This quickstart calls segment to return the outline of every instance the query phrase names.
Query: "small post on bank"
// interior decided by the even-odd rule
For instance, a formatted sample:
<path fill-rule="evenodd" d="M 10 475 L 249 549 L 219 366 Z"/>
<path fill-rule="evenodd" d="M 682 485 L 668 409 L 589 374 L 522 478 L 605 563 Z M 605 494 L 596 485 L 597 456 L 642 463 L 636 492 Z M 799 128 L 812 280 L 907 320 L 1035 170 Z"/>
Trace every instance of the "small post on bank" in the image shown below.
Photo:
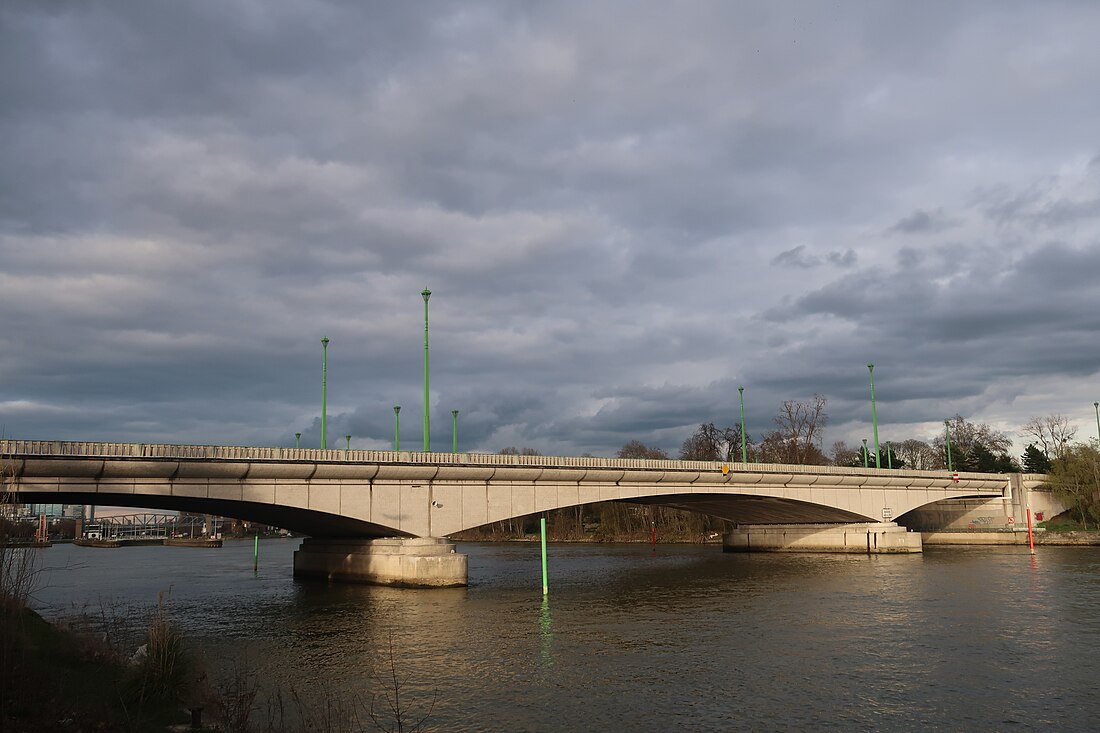
<path fill-rule="evenodd" d="M 1035 554 L 1032 524 L 1032 518 L 1030 506 L 1029 504 L 1026 508 L 1029 544 L 1030 554 L 1034 555 Z"/>
<path fill-rule="evenodd" d="M 254 573 L 258 572 L 258 534 L 256 534 L 254 542 Z"/>

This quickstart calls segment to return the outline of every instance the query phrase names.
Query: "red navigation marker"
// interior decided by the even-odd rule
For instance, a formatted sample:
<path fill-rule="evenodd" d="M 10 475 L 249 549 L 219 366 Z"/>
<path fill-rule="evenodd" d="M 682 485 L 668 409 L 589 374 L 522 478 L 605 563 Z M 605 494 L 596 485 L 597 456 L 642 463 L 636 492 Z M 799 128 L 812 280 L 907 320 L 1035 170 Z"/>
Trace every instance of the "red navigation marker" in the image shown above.
<path fill-rule="evenodd" d="M 953 472 L 952 477 L 953 481 L 958 482 L 959 480 L 959 473 L 957 472 Z"/>

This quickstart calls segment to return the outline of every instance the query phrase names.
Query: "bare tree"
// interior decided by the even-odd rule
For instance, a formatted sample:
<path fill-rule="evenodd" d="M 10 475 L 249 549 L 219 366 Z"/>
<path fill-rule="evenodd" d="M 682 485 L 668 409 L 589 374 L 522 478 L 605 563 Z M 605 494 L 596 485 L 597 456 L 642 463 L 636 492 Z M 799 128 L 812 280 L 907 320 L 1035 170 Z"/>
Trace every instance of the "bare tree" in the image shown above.
<path fill-rule="evenodd" d="M 801 463 L 805 466 L 821 466 L 829 462 L 821 448 L 821 434 L 828 420 L 825 410 L 826 399 L 824 395 L 814 394 L 812 402 L 801 402 L 794 400 L 785 401 L 775 417 L 775 424 L 779 428 L 766 435 L 760 443 L 760 460 L 772 463 Z"/>
<path fill-rule="evenodd" d="M 811 465 L 821 465 L 828 462 L 821 448 L 821 432 L 828 421 L 825 409 L 827 402 L 826 396 L 816 393 L 809 402 L 790 400 L 784 402 L 774 421 L 778 429 L 765 436 L 760 448 L 763 461 Z"/>
<path fill-rule="evenodd" d="M 681 447 L 680 460 L 729 461 L 740 457 L 741 435 L 740 426 L 719 428 L 712 423 L 706 423 L 700 425 L 693 434 L 686 439 Z"/>
<path fill-rule="evenodd" d="M 833 464 L 837 466 L 854 466 L 861 465 L 861 448 L 850 448 L 844 440 L 834 441 L 831 452 L 832 456 Z"/>
<path fill-rule="evenodd" d="M 541 452 L 536 449 L 526 447 L 519 449 L 513 446 L 503 448 L 499 452 L 500 455 L 511 455 L 534 456 L 538 456 L 542 455 Z"/>
<path fill-rule="evenodd" d="M 1043 417 L 1032 417 L 1019 430 L 1019 436 L 1036 442 L 1048 459 L 1054 460 L 1064 456 L 1077 431 L 1077 427 L 1071 427 L 1066 416 L 1059 414 L 1051 414 Z"/>
<path fill-rule="evenodd" d="M 944 453 L 928 443 L 917 439 L 909 439 L 893 445 L 894 454 L 902 459 L 906 467 L 917 470 L 937 470 L 942 469 L 946 466 L 946 462 Z"/>
<path fill-rule="evenodd" d="M 632 440 L 624 445 L 618 452 L 617 457 L 627 459 L 668 459 L 668 455 L 664 450 L 654 447 L 649 447 L 637 440 Z"/>
<path fill-rule="evenodd" d="M 1007 452 L 1012 442 L 1006 433 L 993 429 L 989 425 L 972 423 L 957 413 L 949 422 L 951 449 L 954 467 L 964 470 L 978 470 L 983 457 L 1007 459 Z M 932 443 L 939 452 L 945 452 L 945 437 L 941 432 Z"/>

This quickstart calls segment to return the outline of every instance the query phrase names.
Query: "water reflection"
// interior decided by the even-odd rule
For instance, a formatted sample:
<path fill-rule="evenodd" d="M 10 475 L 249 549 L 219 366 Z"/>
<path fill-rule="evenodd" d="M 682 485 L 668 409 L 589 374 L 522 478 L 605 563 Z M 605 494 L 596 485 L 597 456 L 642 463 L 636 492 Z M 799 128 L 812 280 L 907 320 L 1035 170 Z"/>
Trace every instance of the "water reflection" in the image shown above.
<path fill-rule="evenodd" d="M 56 569 L 38 601 L 49 616 L 100 596 L 133 606 L 136 620 L 155 604 L 157 591 L 173 587 L 168 607 L 193 644 L 204 650 L 212 665 L 228 668 L 242 657 L 267 681 L 369 700 L 394 648 L 394 666 L 414 706 L 425 707 L 438 690 L 431 729 L 461 731 L 818 729 L 1000 729 L 1019 720 L 1063 730 L 1089 730 L 1100 705 L 1093 688 L 1093 661 L 1100 652 L 1100 554 L 1093 548 L 1040 548 L 1039 556 L 1025 560 L 1026 548 L 927 551 L 923 556 L 727 555 L 712 547 L 554 546 L 555 590 L 553 609 L 541 594 L 538 545 L 461 545 L 470 556 L 471 587 L 425 592 L 296 581 L 290 576 L 292 545 L 272 542 L 260 547 L 266 561 L 253 576 L 251 543 L 212 552 L 143 548 L 98 551 L 59 546 L 43 555 Z"/>
<path fill-rule="evenodd" d="M 546 675 L 546 680 L 554 664 L 553 655 L 553 625 L 548 597 L 544 595 L 541 602 L 539 618 L 539 637 L 540 643 L 539 670 Z"/>

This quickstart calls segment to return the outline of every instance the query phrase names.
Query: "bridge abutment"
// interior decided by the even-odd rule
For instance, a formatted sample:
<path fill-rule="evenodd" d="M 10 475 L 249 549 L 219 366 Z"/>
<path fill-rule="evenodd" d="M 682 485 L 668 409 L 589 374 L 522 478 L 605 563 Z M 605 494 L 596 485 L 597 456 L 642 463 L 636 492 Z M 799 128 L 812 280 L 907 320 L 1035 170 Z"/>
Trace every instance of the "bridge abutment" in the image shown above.
<path fill-rule="evenodd" d="M 354 582 L 416 588 L 460 587 L 468 585 L 468 556 L 455 552 L 455 545 L 442 538 L 419 538 L 343 539 L 306 538 L 294 555 L 294 575 L 346 582 Z"/>
<path fill-rule="evenodd" d="M 723 537 L 723 552 L 775 552 L 779 551 L 841 553 L 922 553 L 921 533 L 911 532 L 893 522 L 869 522 L 846 524 L 795 524 L 741 525 Z"/>

